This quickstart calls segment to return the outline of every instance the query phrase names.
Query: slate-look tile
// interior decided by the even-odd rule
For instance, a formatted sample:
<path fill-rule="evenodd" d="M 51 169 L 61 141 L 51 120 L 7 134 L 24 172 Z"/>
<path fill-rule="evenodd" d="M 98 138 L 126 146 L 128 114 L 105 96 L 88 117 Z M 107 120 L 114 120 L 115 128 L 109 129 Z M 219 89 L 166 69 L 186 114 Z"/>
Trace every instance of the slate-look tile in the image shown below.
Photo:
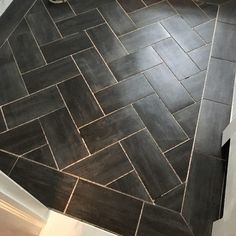
<path fill-rule="evenodd" d="M 12 48 L 15 57 L 19 67 L 22 73 L 36 68 L 45 65 L 45 62 L 41 53 L 37 45 L 25 20 L 23 19 L 12 34 L 9 39 L 9 42 Z"/>
<path fill-rule="evenodd" d="M 182 205 L 184 192 L 185 188 L 185 184 L 181 184 L 181 185 L 175 188 L 166 194 L 157 199 L 156 199 L 155 203 L 160 206 L 162 206 L 169 209 L 179 212 L 181 211 L 181 207 Z"/>
<path fill-rule="evenodd" d="M 129 236 L 133 236 L 135 232 L 142 205 L 141 201 L 136 200 L 108 189 L 92 184 L 82 180 L 79 181 L 67 210 L 66 213 L 87 221 L 91 223 L 110 230 L 116 233 Z"/>
<path fill-rule="evenodd" d="M 28 153 L 24 155 L 24 157 L 30 160 L 32 160 L 46 165 L 51 167 L 56 168 L 55 162 L 54 160 L 51 152 L 48 145 L 46 145 L 44 146 L 39 148 Z"/>
<path fill-rule="evenodd" d="M 211 58 L 211 60 L 206 83 L 204 95 L 204 98 L 223 103 L 231 105 L 232 101 L 233 91 L 235 76 L 236 68 L 236 64 L 231 62 L 217 59 L 213 58 Z"/>
<path fill-rule="evenodd" d="M 68 201 L 74 186 L 76 182 L 76 178 L 57 171 L 32 162 L 25 160 L 21 159 L 17 161 L 17 162 L 10 175 L 10 177 L 31 194 L 37 199 L 42 202 L 45 206 L 56 209 L 56 210 L 63 211 Z"/>
<path fill-rule="evenodd" d="M 202 46 L 204 45 L 204 43 L 201 39 L 192 29 L 180 16 L 175 16 L 170 18 L 169 18 L 166 20 L 162 21 L 162 24 L 165 28 L 178 43 L 183 49 L 187 52 Z"/>
<path fill-rule="evenodd" d="M 118 0 L 118 1 L 126 12 L 128 12 L 128 13 L 139 9 L 145 7 L 144 3 L 140 0 L 128 0 L 130 1 L 124 0 Z"/>
<path fill-rule="evenodd" d="M 136 30 L 125 35 L 120 37 L 121 41 L 128 51 L 128 52 L 132 52 L 136 51 L 141 48 L 143 48 L 150 45 L 167 38 L 170 37 L 170 36 L 164 28 L 158 23 L 157 23 Z"/>
<path fill-rule="evenodd" d="M 145 4 L 149 5 L 160 2 L 162 0 L 142 0 L 146 3 Z"/>
<path fill-rule="evenodd" d="M 134 23 L 131 20 L 126 13 L 116 1 L 112 1 L 111 3 L 100 6 L 99 9 L 101 13 L 106 20 L 106 21 L 111 27 L 115 33 L 117 35 L 121 35 L 126 33 L 130 31 L 133 31 L 136 27 Z"/>
<path fill-rule="evenodd" d="M 157 198 L 171 189 L 180 184 L 180 182 L 175 173 L 161 152 L 149 133 L 145 130 L 138 133 L 128 138 L 121 142 L 121 143 L 130 159 L 134 167 L 147 189 L 153 199 Z"/>
<path fill-rule="evenodd" d="M 89 89 L 84 80 L 82 76 L 81 76 L 74 78 L 67 81 L 59 85 L 59 88 L 65 101 L 70 112 L 75 122 L 78 127 L 82 125 L 90 122 L 102 116 L 103 116 L 103 114 L 98 104 Z"/>
<path fill-rule="evenodd" d="M 5 103 L 7 103 L 24 96 L 27 95 L 27 92 L 22 79 L 20 76 L 19 72 L 16 65 L 12 54 L 8 43 L 5 43 L 0 49 L 0 82 L 1 92 L 0 101 L 0 105 L 2 105 Z"/>
<path fill-rule="evenodd" d="M 81 32 L 83 33 L 78 33 L 53 42 L 45 45 L 41 47 L 41 49 L 47 61 L 47 62 L 51 62 L 66 56 L 73 54 L 77 52 L 91 47 L 92 45 L 90 41 L 85 32 Z"/>
<path fill-rule="evenodd" d="M 174 236 L 172 235 L 179 236 L 192 236 L 192 234 L 188 228 L 182 217 L 179 213 L 160 207 L 147 204 L 145 204 L 144 207 L 140 223 L 137 234 L 137 236 L 148 236 L 146 235 L 153 236 Z"/>
<path fill-rule="evenodd" d="M 173 74 L 168 68 L 165 64 L 162 64 L 144 72 L 145 75 L 148 80 L 157 93 L 165 104 L 169 110 L 171 112 L 175 112 L 187 106 L 192 104 L 194 102 L 186 90 L 176 78 Z"/>
<path fill-rule="evenodd" d="M 116 81 L 114 77 L 98 53 L 94 48 L 92 48 L 79 53 L 73 56 L 81 71 L 90 87 L 93 92 L 96 92 L 106 87 L 116 83 Z"/>
<path fill-rule="evenodd" d="M 103 18 L 102 17 L 96 9 L 83 13 L 65 20 L 59 22 L 57 25 L 62 35 L 65 36 L 69 35 L 74 33 L 81 32 L 86 29 L 100 24 L 104 22 Z"/>
<path fill-rule="evenodd" d="M 113 182 L 109 185 L 107 186 L 111 188 L 138 198 L 151 202 L 150 198 L 147 193 L 142 183 L 135 172 L 133 170 L 132 172 L 117 180 Z"/>
<path fill-rule="evenodd" d="M 200 100 L 202 96 L 205 79 L 206 75 L 206 71 L 203 71 L 186 79 L 181 81 L 181 82 L 194 99 L 194 100 L 198 102 Z"/>
<path fill-rule="evenodd" d="M 210 21 L 206 23 L 204 23 L 194 28 L 197 32 L 206 42 L 207 43 L 211 43 L 212 41 L 212 39 L 214 31 L 215 24 L 215 20 L 211 20 L 213 21 Z"/>
<path fill-rule="evenodd" d="M 47 87 L 63 81 L 74 77 L 79 74 L 79 72 L 75 64 L 71 58 L 67 57 L 57 61 L 53 63 L 48 64 L 48 65 L 32 71 L 25 74 L 23 76 L 24 81 L 29 92 L 31 93 Z"/>
<path fill-rule="evenodd" d="M 176 13 L 167 2 L 162 2 L 137 11 L 134 11 L 136 12 L 130 14 L 130 16 L 137 26 L 140 27 L 154 23 L 163 19 L 177 14 Z"/>
<path fill-rule="evenodd" d="M 168 110 L 161 101 L 158 96 L 152 95 L 135 103 L 134 106 L 135 109 L 152 135 L 161 149 L 163 151 L 167 150 L 176 145 L 182 142 L 187 139 L 187 137 L 181 128 Z"/>
<path fill-rule="evenodd" d="M 98 101 L 105 113 L 108 113 L 134 102 L 144 97 L 153 93 L 154 93 L 154 91 L 151 86 L 143 75 L 138 75 L 122 82 L 110 87 L 95 94 L 96 98 L 97 96 Z"/>
<path fill-rule="evenodd" d="M 116 60 L 109 64 L 110 67 L 117 80 L 121 80 L 145 70 L 150 68 L 162 62 L 161 58 L 160 58 L 152 47 L 147 47 L 136 52 L 128 55 L 117 60 Z"/>
<path fill-rule="evenodd" d="M 216 18 L 218 10 L 218 5 L 213 4 L 204 2 L 198 6 L 207 14 L 209 18 L 213 19 Z"/>
<path fill-rule="evenodd" d="M 0 133 L 6 130 L 6 127 L 3 115 L 1 109 L 0 110 Z"/>
<path fill-rule="evenodd" d="M 49 15 L 44 5 L 41 0 L 37 0 L 33 7 L 30 10 L 26 15 L 26 19 L 39 45 L 45 44 L 50 42 L 61 38 L 61 37 L 55 25 Z"/>
<path fill-rule="evenodd" d="M 194 141 L 190 140 L 186 142 L 165 153 L 165 155 L 168 160 L 171 164 L 182 181 L 184 182 L 187 176 L 187 175 L 189 164 L 193 142 Z"/>
<path fill-rule="evenodd" d="M 190 25 L 190 26 L 194 27 L 203 23 L 209 20 L 208 16 L 191 0 L 170 0 L 169 2 L 171 3 L 178 12 Z"/>
<path fill-rule="evenodd" d="M 222 104 L 207 100 L 203 100 L 198 126 L 196 139 L 195 140 L 195 149 L 199 152 L 203 154 L 212 156 L 221 157 L 221 145 L 222 133 L 224 129 L 225 129 L 229 122 L 230 114 L 230 106 Z"/>
<path fill-rule="evenodd" d="M 119 58 L 124 56 L 127 55 L 126 51 L 121 43 L 116 37 L 107 24 L 103 24 L 103 25 L 98 26 L 88 30 L 87 31 L 91 39 L 97 48 L 98 50 L 104 58 L 107 63 L 108 63 Z"/>
<path fill-rule="evenodd" d="M 37 117 L 45 115 L 63 107 L 64 107 L 64 104 L 57 89 L 53 87 L 46 90 L 43 90 L 39 92 L 12 103 L 9 104 L 3 107 L 3 111 L 5 115 L 6 121 L 9 128 L 12 128 L 16 126 L 37 118 Z"/>
<path fill-rule="evenodd" d="M 197 67 L 190 58 L 177 44 L 173 39 L 167 39 L 155 44 L 154 48 L 176 76 L 180 80 L 181 80 L 199 72 L 199 70 Z"/>
<path fill-rule="evenodd" d="M 236 8 L 236 3 L 235 1 L 231 1 L 227 3 L 221 5 L 219 13 L 219 17 L 218 19 L 219 21 L 231 24 L 236 24 L 236 18 L 235 14 Z"/>
<path fill-rule="evenodd" d="M 1 134 L 0 135 L 0 149 L 2 149 L 10 152 L 16 154 L 23 154 L 29 151 L 41 146 L 46 143 L 45 136 L 44 138 L 43 132 L 38 121 L 35 121 L 31 122 Z"/>
<path fill-rule="evenodd" d="M 215 158 L 212 158 L 195 152 L 192 159 L 190 174 L 187 186 L 185 198 L 184 202 L 183 215 L 189 224 L 193 231 L 194 235 L 208 236 L 212 234 L 211 233 L 213 221 L 217 220 L 219 215 L 221 196 L 224 178 L 225 172 L 225 162 L 222 161 Z"/>
<path fill-rule="evenodd" d="M 236 25 L 234 25 L 218 22 L 216 28 L 215 36 L 214 39 L 214 43 L 213 47 L 212 56 L 218 58 L 222 59 L 236 62 L 236 44 L 234 43 L 236 39 Z M 227 37 L 224 36 L 227 35 Z"/>
<path fill-rule="evenodd" d="M 17 157 L 10 154 L 6 153 L 2 151 L 0 151 L 0 170 L 6 174 L 8 175 L 10 172 L 12 168 L 17 160 Z"/>
<path fill-rule="evenodd" d="M 66 109 L 61 109 L 42 118 L 40 120 L 42 126 L 56 160 L 59 168 L 63 168 L 72 163 L 88 155 L 88 153 L 85 147 L 81 137 L 73 123 Z"/>
<path fill-rule="evenodd" d="M 80 130 L 81 134 L 85 141 L 91 153 L 92 153 L 109 145 L 120 140 L 121 139 L 145 127 L 142 122 L 133 108 L 130 106 L 109 115 L 104 118 L 94 122 L 85 127 Z"/>
<path fill-rule="evenodd" d="M 181 126 L 190 138 L 193 138 L 194 136 L 197 123 L 198 116 L 200 105 L 199 103 L 196 103 L 174 114 L 175 119 L 176 119 Z"/>
<path fill-rule="evenodd" d="M 123 175 L 132 170 L 132 167 L 127 158 L 125 154 L 119 144 L 114 145 L 109 147 L 83 160 L 72 166 L 68 167 L 65 171 L 92 181 L 98 183 L 103 184 L 107 184 Z"/>

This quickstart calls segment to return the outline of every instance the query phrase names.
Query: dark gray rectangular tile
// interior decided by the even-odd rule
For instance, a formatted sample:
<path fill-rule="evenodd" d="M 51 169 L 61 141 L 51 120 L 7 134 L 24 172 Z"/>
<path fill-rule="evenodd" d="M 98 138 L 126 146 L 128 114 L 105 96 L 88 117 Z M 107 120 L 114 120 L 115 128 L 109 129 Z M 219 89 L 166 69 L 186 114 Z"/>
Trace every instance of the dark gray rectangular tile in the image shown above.
<path fill-rule="evenodd" d="M 6 130 L 6 127 L 4 119 L 1 108 L 0 111 L 0 133 Z"/>
<path fill-rule="evenodd" d="M 80 32 L 86 29 L 100 24 L 104 22 L 103 18 L 102 17 L 96 9 L 95 9 L 84 13 L 83 13 L 65 20 L 58 22 L 57 25 L 62 35 L 64 36 L 79 32 Z"/>
<path fill-rule="evenodd" d="M 45 62 L 41 53 L 31 32 L 25 20 L 23 19 L 19 25 L 17 27 L 9 39 L 9 42 L 12 48 L 15 57 L 21 71 L 22 72 L 26 72 L 41 66 L 45 65 Z"/>
<path fill-rule="evenodd" d="M 45 90 L 41 91 L 32 95 L 26 97 L 20 100 L 18 100 L 3 107 L 3 111 L 6 119 L 7 124 L 9 128 L 12 128 L 21 124 L 27 122 L 40 116 L 42 116 L 61 108 L 64 107 L 64 104 L 60 96 L 60 95 L 55 87 Z"/>
<path fill-rule="evenodd" d="M 236 43 L 235 45 L 236 37 L 236 25 L 221 23 L 222 22 L 218 22 L 216 28 L 215 36 L 214 39 L 214 43 L 213 47 L 212 56 L 218 58 L 222 59 L 236 62 Z M 227 37 L 224 36 L 228 35 L 227 36 Z"/>
<path fill-rule="evenodd" d="M 194 50 L 188 53 L 188 54 L 191 58 L 197 65 L 201 70 L 206 70 L 208 66 L 209 59 L 211 47 L 211 45 L 207 45 L 207 46 L 202 47 Z"/>
<path fill-rule="evenodd" d="M 128 54 L 127 53 L 124 48 L 120 41 L 119 41 L 115 35 L 108 26 L 107 24 L 103 24 L 103 25 L 98 26 L 88 30 L 87 32 L 100 53 L 104 58 L 107 63 L 108 63 L 119 58 L 124 56 Z"/>
<path fill-rule="evenodd" d="M 171 113 L 179 110 L 187 106 L 192 104 L 194 102 L 186 90 L 182 85 L 175 77 L 165 64 L 161 64 L 149 70 L 144 72 L 145 75 L 148 80 L 157 93 L 165 104 Z"/>
<path fill-rule="evenodd" d="M 181 128 L 168 110 L 161 101 L 158 96 L 152 95 L 135 103 L 134 107 L 143 121 L 146 126 L 156 141 L 159 147 L 164 151 L 169 149 L 173 147 L 187 139 L 187 137 Z"/>
<path fill-rule="evenodd" d="M 53 63 L 48 64 L 48 65 L 32 71 L 27 73 L 23 75 L 23 78 L 27 88 L 30 93 L 35 92 L 42 89 L 47 87 L 61 82 L 79 75 L 79 71 L 76 66 L 72 59 L 68 57 L 57 61 Z"/>
<path fill-rule="evenodd" d="M 234 84 L 236 69 L 236 64 L 231 62 L 226 61 L 213 58 L 212 57 L 210 62 L 207 79 L 205 87 L 204 98 L 218 102 L 219 102 L 231 105 L 232 101 Z"/>
<path fill-rule="evenodd" d="M 66 212 L 67 214 L 72 215 L 86 221 L 111 231 L 122 235 L 133 236 L 135 233 L 136 228 L 141 209 L 142 202 L 124 195 L 118 193 L 108 189 L 87 182 L 80 179 L 76 188 L 70 203 Z"/>
<path fill-rule="evenodd" d="M 99 106 L 94 97 L 90 91 L 84 80 L 82 76 L 80 76 L 73 79 L 67 81 L 59 85 L 59 88 L 65 101 L 70 112 L 77 126 L 78 127 L 99 118 L 99 117 L 103 116 L 103 114 Z"/>
<path fill-rule="evenodd" d="M 6 174 L 7 175 L 8 175 L 14 165 L 17 160 L 17 157 L 13 155 L 11 155 L 2 151 L 0 151 L 0 170 Z"/>
<path fill-rule="evenodd" d="M 185 182 L 187 176 L 190 158 L 191 158 L 191 153 L 193 145 L 193 140 L 190 140 L 186 142 L 165 153 L 165 155 L 168 160 L 175 170 L 178 175 L 182 181 L 183 182 Z"/>
<path fill-rule="evenodd" d="M 50 17 L 44 5 L 41 1 L 42 0 L 37 0 L 33 7 L 30 10 L 26 15 L 26 19 L 39 45 L 45 44 L 50 42 L 61 38 L 61 37 L 54 23 Z"/>
<path fill-rule="evenodd" d="M 95 94 L 97 98 L 99 103 L 103 109 L 105 113 L 108 113 L 134 102 L 144 97 L 153 93 L 154 93 L 154 91 L 143 75 L 138 75 L 122 82 L 110 87 Z"/>
<path fill-rule="evenodd" d="M 63 173 L 26 160 L 21 159 L 17 163 L 13 169 L 10 176 L 13 180 L 46 206 L 61 211 L 63 211 L 68 201 L 73 189 L 76 182 L 76 178 L 70 176 Z"/>
<path fill-rule="evenodd" d="M 43 0 L 44 3 L 48 11 L 55 22 L 63 20 L 67 18 L 75 16 L 75 14 L 70 7 L 68 3 L 65 2 L 64 4 L 53 4 L 47 0 Z"/>
<path fill-rule="evenodd" d="M 187 52 L 202 46 L 206 44 L 203 41 L 183 19 L 179 16 L 174 16 L 172 17 L 167 19 L 163 21 L 162 20 L 162 24 L 165 28 L 178 43 L 183 49 Z"/>
<path fill-rule="evenodd" d="M 109 185 L 107 186 L 109 187 L 116 190 L 136 197 L 144 200 L 147 201 L 151 202 L 151 200 L 144 186 L 135 172 L 136 171 L 133 171 L 113 182 Z"/>
<path fill-rule="evenodd" d="M 0 149 L 5 150 L 12 153 L 20 155 L 30 151 L 47 143 L 46 142 L 46 141 L 42 130 L 38 121 L 34 121 L 10 130 L 1 134 L 0 135 Z"/>
<path fill-rule="evenodd" d="M 143 49 L 142 49 L 137 52 L 128 55 L 110 63 L 109 65 L 112 71 L 115 76 L 119 81 L 133 75 L 150 68 L 162 62 L 161 58 L 160 58 L 152 47 L 148 47 Z"/>
<path fill-rule="evenodd" d="M 206 71 L 203 71 L 199 73 L 181 81 L 181 82 L 194 99 L 197 102 L 201 100 L 202 96 L 205 79 L 206 75 Z"/>
<path fill-rule="evenodd" d="M 195 3 L 191 0 L 170 0 L 169 2 L 171 3 L 178 12 L 190 25 L 190 26 L 194 27 L 203 23 L 209 20 L 209 18 Z"/>
<path fill-rule="evenodd" d="M 210 3 L 204 2 L 200 2 L 199 5 L 200 8 L 207 14 L 209 18 L 213 19 L 216 18 L 218 10 L 218 7 L 220 7 L 216 4 L 211 4 L 211 1 Z"/>
<path fill-rule="evenodd" d="M 192 234 L 189 229 L 182 217 L 179 213 L 160 207 L 147 204 L 145 204 L 141 218 L 140 224 L 138 229 L 137 236 L 148 236 L 146 235 L 155 236 L 159 235 L 168 236 L 192 236 Z"/>
<path fill-rule="evenodd" d="M 114 1 L 107 4 L 100 6 L 99 9 L 101 13 L 106 20 L 106 21 L 111 27 L 115 33 L 117 35 L 121 35 L 133 30 L 137 28 L 136 27 L 135 25 L 126 13 L 116 1 Z"/>
<path fill-rule="evenodd" d="M 174 114 L 175 119 L 176 119 L 181 126 L 190 138 L 193 138 L 195 133 L 199 111 L 200 105 L 199 103 L 196 103 L 192 105 L 187 107 L 184 109 Z"/>
<path fill-rule="evenodd" d="M 207 100 L 203 100 L 197 131 L 195 142 L 195 150 L 203 154 L 213 156 L 220 157 L 222 156 L 221 149 L 222 133 L 224 129 L 225 129 L 229 122 L 230 116 L 230 106 L 222 104 Z"/>
<path fill-rule="evenodd" d="M 195 152 L 192 159 L 190 173 L 188 182 L 186 192 L 183 208 L 183 215 L 189 224 L 193 231 L 194 235 L 208 236 L 211 235 L 213 221 L 217 220 L 219 215 L 220 207 L 221 196 L 222 194 L 225 170 L 226 167 L 224 162 L 215 158 L 212 158 Z"/>
<path fill-rule="evenodd" d="M 128 52 L 132 52 L 136 51 L 141 48 L 143 48 L 150 45 L 167 38 L 170 37 L 170 36 L 164 28 L 158 23 L 135 30 L 135 31 L 132 32 L 120 37 L 121 41 L 128 51 Z"/>
<path fill-rule="evenodd" d="M 224 4 L 223 3 L 221 7 L 220 7 L 218 20 L 222 22 L 228 23 L 231 24 L 236 24 L 236 17 L 235 13 L 236 9 L 236 3 L 235 1 L 231 1 L 229 2 Z"/>
<path fill-rule="evenodd" d="M 116 81 L 114 77 L 107 66 L 102 59 L 98 53 L 94 48 L 92 48 L 79 53 L 73 56 L 81 71 L 90 87 L 93 92 L 97 92 L 105 87 L 112 85 L 116 83 Z"/>
<path fill-rule="evenodd" d="M 40 119 L 41 124 L 43 128 L 56 160 L 59 168 L 63 168 L 72 163 L 88 155 L 86 148 L 80 135 L 73 123 L 66 109 L 61 109 L 44 117 Z"/>
<path fill-rule="evenodd" d="M 145 127 L 144 126 L 137 114 L 132 107 L 127 107 L 103 118 L 90 124 L 91 125 L 86 126 L 80 130 L 82 136 L 87 144 L 89 149 L 92 153 L 109 145 L 116 142 L 125 137 Z"/>
<path fill-rule="evenodd" d="M 165 40 L 160 42 L 156 44 L 155 44 L 154 48 L 162 58 L 168 66 L 177 77 L 180 81 L 181 80 L 199 72 L 198 68 L 193 62 L 190 58 L 178 45 L 173 39 L 167 39 Z"/>
<path fill-rule="evenodd" d="M 24 83 L 21 77 L 16 65 L 8 43 L 6 42 L 0 49 L 0 62 L 1 60 L 0 67 L 0 90 L 1 94 L 0 99 L 0 105 L 7 103 L 24 96 L 27 95 L 27 91 L 24 85 Z"/>
<path fill-rule="evenodd" d="M 159 197 L 163 194 L 167 192 L 171 189 L 180 184 L 180 182 L 177 176 L 159 149 L 157 145 L 151 136 L 148 131 L 144 130 L 122 141 L 121 143 L 130 159 L 134 167 L 150 194 L 153 199 L 155 199 Z"/>
<path fill-rule="evenodd" d="M 128 0 L 130 1 L 124 0 L 118 0 L 118 1 L 124 9 L 127 13 L 128 11 L 128 13 L 139 9 L 145 7 L 144 2 L 143 4 L 142 0 Z"/>
<path fill-rule="evenodd" d="M 107 184 L 123 175 L 132 170 L 132 167 L 127 158 L 125 154 L 119 144 L 114 145 L 109 147 L 83 160 L 64 170 L 64 171 L 89 180 L 98 183 L 103 184 Z"/>
<path fill-rule="evenodd" d="M 41 49 L 47 61 L 47 62 L 51 62 L 66 56 L 73 54 L 77 52 L 88 48 L 92 46 L 92 45 L 90 41 L 85 32 L 80 32 L 82 33 L 75 34 L 53 42 L 49 44 L 42 46 Z"/>
<path fill-rule="evenodd" d="M 38 162 L 51 167 L 56 168 L 56 165 L 53 157 L 49 147 L 48 145 L 45 145 L 28 153 L 23 156 L 24 158 Z"/>
<path fill-rule="evenodd" d="M 162 2 L 148 7 L 134 12 L 130 14 L 130 16 L 137 26 L 141 27 L 142 26 L 148 25 L 154 23 L 163 19 L 171 16 L 176 15 L 176 13 L 167 2 Z"/>
<path fill-rule="evenodd" d="M 205 42 L 209 43 L 213 42 L 212 41 L 214 30 L 215 24 L 215 20 L 213 20 L 208 22 L 207 22 L 200 25 L 194 28 L 197 32 L 205 41 Z"/>
<path fill-rule="evenodd" d="M 149 5 L 160 2 L 161 1 L 163 0 L 143 0 L 144 3 L 148 5 Z"/>

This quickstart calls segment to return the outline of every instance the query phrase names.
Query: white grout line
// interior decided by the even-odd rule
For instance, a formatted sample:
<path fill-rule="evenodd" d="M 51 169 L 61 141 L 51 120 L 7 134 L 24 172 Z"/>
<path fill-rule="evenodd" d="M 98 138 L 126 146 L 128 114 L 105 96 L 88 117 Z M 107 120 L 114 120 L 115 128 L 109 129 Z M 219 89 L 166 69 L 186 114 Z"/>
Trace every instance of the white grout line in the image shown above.
<path fill-rule="evenodd" d="M 69 1 L 66 2 L 75 16 L 77 16 L 76 12 L 74 10 Z"/>
<path fill-rule="evenodd" d="M 35 151 L 40 149 L 46 146 L 48 146 L 48 143 L 44 143 L 46 144 L 43 144 L 26 152 L 18 156 L 20 156 L 21 157 Z"/>
<path fill-rule="evenodd" d="M 19 156 L 14 163 L 8 174 L 8 176 L 10 176 L 13 170 L 17 163 L 19 159 Z"/>
<path fill-rule="evenodd" d="M 105 184 L 105 186 L 106 186 L 110 187 L 108 186 L 115 182 L 118 181 L 124 177 L 128 175 L 133 172 L 135 172 L 133 168 L 132 170 L 131 170 L 126 173 L 111 181 Z"/>
<path fill-rule="evenodd" d="M 142 216 L 143 212 L 144 206 L 145 203 L 143 202 L 140 213 L 137 225 L 135 233 L 135 236 L 137 236 L 137 235 L 139 228 Z"/>
<path fill-rule="evenodd" d="M 3 110 L 1 106 L 0 108 L 0 112 L 2 115 L 4 121 L 5 127 L 6 125 L 6 130 L 4 131 L 7 131 L 9 129 L 7 123 L 5 116 L 3 112 Z"/>

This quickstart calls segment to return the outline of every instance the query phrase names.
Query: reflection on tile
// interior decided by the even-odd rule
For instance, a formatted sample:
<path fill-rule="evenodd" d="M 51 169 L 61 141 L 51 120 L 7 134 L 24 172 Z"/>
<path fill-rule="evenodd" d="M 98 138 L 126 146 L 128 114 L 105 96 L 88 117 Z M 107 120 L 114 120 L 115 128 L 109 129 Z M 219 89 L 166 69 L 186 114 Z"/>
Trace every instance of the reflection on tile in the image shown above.
<path fill-rule="evenodd" d="M 17 161 L 17 163 L 10 175 L 10 177 L 31 194 L 37 199 L 42 202 L 45 206 L 56 209 L 56 210 L 63 211 L 68 201 L 76 181 L 76 178 L 57 171 L 32 162 L 25 160 L 21 159 Z"/>
<path fill-rule="evenodd" d="M 152 24 L 152 25 L 141 28 L 129 33 L 122 36 L 120 38 L 121 41 L 128 51 L 128 52 L 132 52 L 136 51 L 141 48 L 143 48 L 150 45 L 169 37 L 170 36 L 164 28 L 158 23 L 156 24 Z"/>
<path fill-rule="evenodd" d="M 17 157 L 9 154 L 2 151 L 0 151 L 0 170 L 6 174 L 8 175 L 15 163 L 17 159 Z"/>
<path fill-rule="evenodd" d="M 95 94 L 98 100 L 98 101 L 105 113 L 108 113 L 134 102 L 144 97 L 153 93 L 154 93 L 154 91 L 143 75 L 137 75 L 135 76 L 115 85 Z"/>
<path fill-rule="evenodd" d="M 78 127 L 99 118 L 99 117 L 103 116 L 103 114 L 99 106 L 94 97 L 90 91 L 84 80 L 82 76 L 77 77 L 69 80 L 59 85 L 59 88 L 65 101 L 70 112 L 75 122 Z"/>
<path fill-rule="evenodd" d="M 118 178 L 123 175 L 132 170 L 132 167 L 129 162 L 125 154 L 119 144 L 114 145 L 109 147 L 89 157 L 64 170 L 67 172 L 92 181 L 98 183 L 102 184 L 106 184 Z"/>
<path fill-rule="evenodd" d="M 26 97 L 20 100 L 18 100 L 3 107 L 3 111 L 5 115 L 6 121 L 9 128 L 12 128 L 16 126 L 37 118 L 37 117 L 42 116 L 61 108 L 64 107 L 64 104 L 57 89 L 54 87 L 47 89 Z"/>
<path fill-rule="evenodd" d="M 179 213 L 171 211 L 167 209 L 156 206 L 145 204 L 144 207 L 139 227 L 137 234 L 137 236 L 148 236 L 146 235 L 155 236 L 159 235 L 168 236 L 192 236 L 192 234 L 189 229 L 185 222 Z"/>
<path fill-rule="evenodd" d="M 107 186 L 111 188 L 138 198 L 151 202 L 151 200 L 146 191 L 143 185 L 134 170 L 132 172 L 117 180 L 109 185 Z"/>
<path fill-rule="evenodd" d="M 171 164 L 182 181 L 184 182 L 187 176 L 188 169 L 189 165 L 190 158 L 193 144 L 193 140 L 190 140 L 186 142 L 165 153 L 165 155 L 168 160 Z"/>
<path fill-rule="evenodd" d="M 154 48 L 166 63 L 172 71 L 177 77 L 180 80 L 184 79 L 190 76 L 199 72 L 199 70 L 189 57 L 178 45 L 173 39 L 167 39 L 165 40 L 160 42 L 156 44 L 155 44 Z"/>
<path fill-rule="evenodd" d="M 151 95 L 135 103 L 134 106 L 139 115 L 150 132 L 162 150 L 163 151 L 167 150 L 176 145 L 182 142 L 187 139 L 187 137 L 181 128 L 159 98 L 159 97 L 155 95 Z"/>
<path fill-rule="evenodd" d="M 73 56 L 81 71 L 90 87 L 93 92 L 96 92 L 106 87 L 116 83 L 116 81 L 114 77 L 98 53 L 94 48 L 92 48 L 79 53 Z"/>
<path fill-rule="evenodd" d="M 90 37 L 97 48 L 98 50 L 104 58 L 107 63 L 108 63 L 119 58 L 124 56 L 127 54 L 123 46 L 119 40 L 116 37 L 107 24 L 103 24 L 103 25 L 98 26 L 88 30 L 87 31 Z"/>
<path fill-rule="evenodd" d="M 22 79 L 20 76 L 19 72 L 16 65 L 9 47 L 8 43 L 5 43 L 0 49 L 0 79 L 1 96 L 0 97 L 0 105 L 2 105 L 5 103 L 7 103 L 24 96 L 27 95 L 27 92 Z"/>
<path fill-rule="evenodd" d="M 139 9 L 145 7 L 144 2 L 143 4 L 142 0 L 128 0 L 130 1 L 124 0 L 118 0 L 118 1 L 124 9 L 127 12 L 131 12 Z"/>
<path fill-rule="evenodd" d="M 214 31 L 215 24 L 215 20 L 211 20 L 213 21 L 210 21 L 206 23 L 200 25 L 196 27 L 195 28 L 195 29 L 198 33 L 207 43 L 211 43 L 212 41 L 212 39 Z"/>
<path fill-rule="evenodd" d="M 145 75 L 152 86 L 165 104 L 170 111 L 171 112 L 175 112 L 187 106 L 192 104 L 194 102 L 189 95 L 186 90 L 182 85 L 175 77 L 165 64 L 161 64 L 161 65 L 155 67 L 149 70 L 144 72 Z"/>
<path fill-rule="evenodd" d="M 0 149 L 2 149 L 15 154 L 23 154 L 43 145 L 46 144 L 46 141 L 42 130 L 38 121 L 34 121 L 21 126 L 1 134 L 0 135 Z"/>
<path fill-rule="evenodd" d="M 157 145 L 150 134 L 146 130 L 138 133 L 122 141 L 121 143 L 129 157 L 134 167 L 147 189 L 153 199 L 157 198 L 171 189 L 180 184 L 180 182 L 175 173 L 163 155 L 160 151 Z"/>
<path fill-rule="evenodd" d="M 111 114 L 105 117 L 86 126 L 80 130 L 81 134 L 85 141 L 91 153 L 92 153 L 109 145 L 120 140 L 121 139 L 145 127 L 137 114 L 131 106 L 130 106 Z"/>
<path fill-rule="evenodd" d="M 80 179 L 76 188 L 70 203 L 66 212 L 67 214 L 72 215 L 79 218 L 91 223 L 110 230 L 121 235 L 134 236 L 136 228 L 141 209 L 142 202 L 129 197 L 118 193 L 108 189 L 87 182 Z"/>
<path fill-rule="evenodd" d="M 88 155 L 88 153 L 83 142 L 81 137 L 73 123 L 66 109 L 61 109 L 44 117 L 40 119 L 41 124 L 43 128 L 48 141 L 57 162 L 59 168 L 63 168 L 72 163 L 78 160 L 83 158 Z"/>
<path fill-rule="evenodd" d="M 137 52 L 128 55 L 110 63 L 109 65 L 111 69 L 115 76 L 119 81 L 128 77 L 150 68 L 162 62 L 161 58 L 159 57 L 152 47 L 148 47 L 143 49 L 142 49 Z"/>

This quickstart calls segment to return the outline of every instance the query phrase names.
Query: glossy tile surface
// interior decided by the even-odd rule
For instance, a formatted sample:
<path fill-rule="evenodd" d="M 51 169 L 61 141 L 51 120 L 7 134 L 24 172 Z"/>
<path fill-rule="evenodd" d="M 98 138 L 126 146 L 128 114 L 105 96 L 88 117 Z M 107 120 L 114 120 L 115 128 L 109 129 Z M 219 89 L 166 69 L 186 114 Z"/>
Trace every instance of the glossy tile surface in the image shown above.
<path fill-rule="evenodd" d="M 214 32 L 215 24 L 215 20 L 213 20 L 208 22 L 207 22 L 200 25 L 194 28 L 197 32 L 205 41 L 205 42 L 210 43 L 212 42 L 213 30 Z"/>

